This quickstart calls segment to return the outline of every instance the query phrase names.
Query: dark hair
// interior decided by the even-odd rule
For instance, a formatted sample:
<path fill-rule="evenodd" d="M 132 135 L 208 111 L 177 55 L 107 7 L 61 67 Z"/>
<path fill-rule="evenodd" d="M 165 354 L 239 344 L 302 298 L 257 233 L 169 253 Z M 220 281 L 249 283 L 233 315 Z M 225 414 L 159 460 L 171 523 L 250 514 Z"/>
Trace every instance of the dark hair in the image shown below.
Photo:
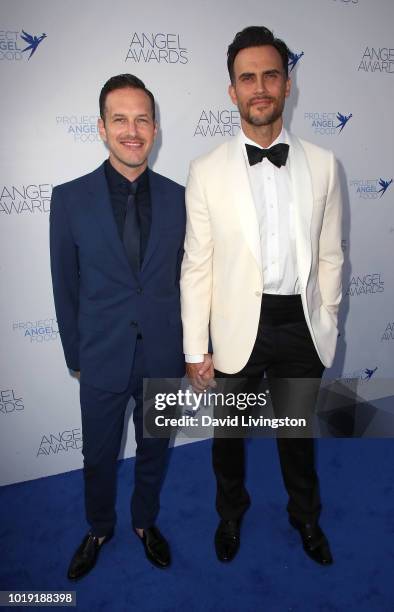
<path fill-rule="evenodd" d="M 144 82 L 137 77 L 131 74 L 121 74 L 112 77 L 105 83 L 100 93 L 99 100 L 100 116 L 104 121 L 105 115 L 105 104 L 107 95 L 114 90 L 129 88 L 140 89 L 144 91 L 150 99 L 152 111 L 153 120 L 155 120 L 155 102 L 153 94 L 146 88 Z"/>
<path fill-rule="evenodd" d="M 273 46 L 279 53 L 281 57 L 284 71 L 287 78 L 288 76 L 288 66 L 289 50 L 286 44 L 280 39 L 274 37 L 273 33 L 267 28 L 263 26 L 250 26 L 237 33 L 232 43 L 229 45 L 227 53 L 227 66 L 232 84 L 234 80 L 234 63 L 236 55 L 243 49 L 251 47 L 269 45 Z"/>

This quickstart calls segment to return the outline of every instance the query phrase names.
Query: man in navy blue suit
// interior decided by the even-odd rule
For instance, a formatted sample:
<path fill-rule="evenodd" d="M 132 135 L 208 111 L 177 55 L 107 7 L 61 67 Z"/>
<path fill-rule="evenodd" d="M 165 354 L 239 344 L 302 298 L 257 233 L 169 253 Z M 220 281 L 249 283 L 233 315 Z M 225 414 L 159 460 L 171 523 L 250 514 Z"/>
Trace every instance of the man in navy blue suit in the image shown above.
<path fill-rule="evenodd" d="M 109 159 L 91 173 L 54 188 L 51 205 L 50 226 L 51 266 L 56 313 L 67 366 L 79 376 L 82 420 L 86 515 L 90 529 L 73 556 L 68 572 L 69 579 L 79 579 L 94 567 L 101 546 L 112 537 L 115 524 L 116 467 L 122 436 L 126 406 L 132 396 L 136 402 L 133 414 L 136 440 L 135 483 L 131 503 L 132 526 L 143 544 L 147 558 L 161 569 L 170 565 L 170 551 L 167 541 L 155 525 L 159 509 L 159 494 L 168 451 L 168 439 L 143 437 L 142 392 L 143 378 L 183 377 L 184 367 L 179 292 L 179 278 L 185 230 L 184 187 L 148 169 L 148 158 L 157 133 L 154 97 L 141 80 L 127 73 L 109 79 L 100 93 L 99 132 L 109 151 Z"/>

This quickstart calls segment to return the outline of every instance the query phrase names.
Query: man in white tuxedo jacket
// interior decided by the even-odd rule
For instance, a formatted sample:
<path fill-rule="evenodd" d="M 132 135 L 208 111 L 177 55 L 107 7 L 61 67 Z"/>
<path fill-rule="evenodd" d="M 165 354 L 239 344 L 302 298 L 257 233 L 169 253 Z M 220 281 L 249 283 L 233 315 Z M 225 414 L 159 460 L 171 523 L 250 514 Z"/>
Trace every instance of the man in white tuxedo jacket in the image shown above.
<path fill-rule="evenodd" d="M 238 136 L 192 162 L 187 187 L 187 229 L 181 279 L 182 314 L 187 372 L 195 388 L 203 390 L 211 384 L 214 377 L 254 379 L 267 375 L 269 385 L 285 378 L 320 379 L 325 368 L 332 364 L 337 340 L 337 312 L 341 297 L 341 271 L 343 260 L 341 245 L 341 199 L 335 158 L 332 153 L 296 137 L 284 129 L 282 116 L 285 100 L 290 94 L 291 81 L 288 77 L 288 47 L 266 28 L 253 26 L 238 33 L 228 49 L 229 93 L 241 116 L 241 130 Z M 322 566 L 333 562 L 328 542 L 318 523 L 321 508 L 318 479 L 314 465 L 314 440 L 309 438 L 282 437 L 277 440 L 283 478 L 289 497 L 288 510 L 290 522 L 300 533 L 305 552 Z M 216 506 L 221 520 L 215 535 L 215 547 L 219 561 L 230 561 L 239 549 L 241 520 L 250 502 L 244 482 L 244 440 L 215 437 L 213 444 L 213 464 L 217 482 Z M 272 397 L 274 409 L 278 409 L 279 397 Z"/>

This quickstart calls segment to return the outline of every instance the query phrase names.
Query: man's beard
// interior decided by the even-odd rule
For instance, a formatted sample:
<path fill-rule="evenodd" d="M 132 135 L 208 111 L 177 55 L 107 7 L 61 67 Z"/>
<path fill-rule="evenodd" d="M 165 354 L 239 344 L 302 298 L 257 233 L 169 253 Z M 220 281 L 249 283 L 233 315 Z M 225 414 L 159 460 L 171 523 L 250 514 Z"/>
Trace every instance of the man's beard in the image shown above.
<path fill-rule="evenodd" d="M 240 109 L 240 114 L 242 119 L 249 124 L 257 127 L 270 125 L 282 116 L 284 105 L 279 106 L 281 107 L 276 107 L 267 115 L 261 116 L 263 115 L 253 116 L 253 109 L 249 107 L 246 110 Z"/>

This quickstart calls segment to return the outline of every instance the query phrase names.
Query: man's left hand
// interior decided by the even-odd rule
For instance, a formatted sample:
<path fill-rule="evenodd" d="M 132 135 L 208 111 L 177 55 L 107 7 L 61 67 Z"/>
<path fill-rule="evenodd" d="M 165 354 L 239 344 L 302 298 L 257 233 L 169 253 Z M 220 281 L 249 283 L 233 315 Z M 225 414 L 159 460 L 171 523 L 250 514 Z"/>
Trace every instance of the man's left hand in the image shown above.
<path fill-rule="evenodd" d="M 189 379 L 194 390 L 198 392 L 204 392 L 207 388 L 216 386 L 214 378 L 214 369 L 212 355 L 208 353 L 204 355 L 204 358 L 203 362 L 197 363 L 186 363 L 186 372 Z"/>

